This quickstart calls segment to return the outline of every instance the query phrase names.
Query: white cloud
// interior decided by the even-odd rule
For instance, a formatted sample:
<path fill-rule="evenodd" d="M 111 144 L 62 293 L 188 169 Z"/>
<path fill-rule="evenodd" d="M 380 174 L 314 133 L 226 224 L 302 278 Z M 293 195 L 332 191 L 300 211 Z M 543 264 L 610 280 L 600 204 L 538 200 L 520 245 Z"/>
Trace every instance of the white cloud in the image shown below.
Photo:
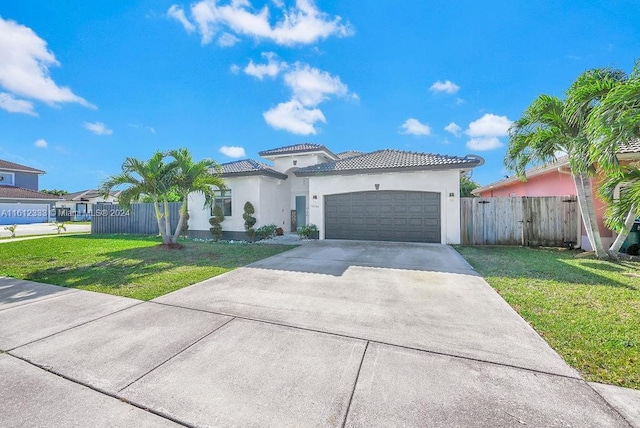
<path fill-rule="evenodd" d="M 443 82 L 439 80 L 432 84 L 429 90 L 434 93 L 439 93 L 443 92 L 449 94 L 453 94 L 457 92 L 460 88 L 459 86 L 449 80 Z"/>
<path fill-rule="evenodd" d="M 348 94 L 348 87 L 341 80 L 338 76 L 333 76 L 327 72 L 322 71 L 305 64 L 296 63 L 294 69 L 285 74 L 285 84 L 291 88 L 293 92 L 293 98 L 308 107 L 313 107 L 328 99 L 330 95 L 343 96 Z"/>
<path fill-rule="evenodd" d="M 261 80 L 266 76 L 274 78 L 279 74 L 281 70 L 287 67 L 286 63 L 278 61 L 276 54 L 270 52 L 266 52 L 261 55 L 267 59 L 267 64 L 255 64 L 252 59 L 247 66 L 243 70 L 245 74 L 253 76 Z"/>
<path fill-rule="evenodd" d="M 189 33 L 195 31 L 196 27 L 188 20 L 186 16 L 183 8 L 179 6 L 174 4 L 169 9 L 167 12 L 167 15 L 172 18 L 175 19 L 182 24 L 185 29 Z"/>
<path fill-rule="evenodd" d="M 18 99 L 11 94 L 2 92 L 0 95 L 0 108 L 12 113 L 22 113 L 37 116 L 37 114 L 34 110 L 33 104 L 29 101 Z"/>
<path fill-rule="evenodd" d="M 401 125 L 401 129 L 400 133 L 405 134 L 420 136 L 426 136 L 431 134 L 431 129 L 429 125 L 421 123 L 417 119 L 413 118 L 409 118 Z"/>
<path fill-rule="evenodd" d="M 225 32 L 218 39 L 218 45 L 222 47 L 231 47 L 238 43 L 240 39 L 231 33 Z"/>
<path fill-rule="evenodd" d="M 506 116 L 499 116 L 489 113 L 487 113 L 477 120 L 470 123 L 468 129 L 466 130 L 466 134 L 471 137 L 497 137 L 506 136 L 512 123 Z"/>
<path fill-rule="evenodd" d="M 212 41 L 216 33 L 225 29 L 238 35 L 242 35 L 261 40 L 268 40 L 280 45 L 310 44 L 322 39 L 332 36 L 342 37 L 350 35 L 354 32 L 349 24 L 343 24 L 340 16 L 332 17 L 316 8 L 312 0 L 296 0 L 293 7 L 287 8 L 283 2 L 278 0 L 272 2 L 273 8 L 283 16 L 273 24 L 270 22 L 271 12 L 268 4 L 256 11 L 248 0 L 233 0 L 226 4 L 220 5 L 214 0 L 201 0 L 191 6 L 191 14 L 198 27 L 203 45 Z M 181 19 L 185 15 L 180 6 L 174 5 L 169 10 L 168 14 L 181 22 L 187 31 L 194 25 L 187 18 Z"/>
<path fill-rule="evenodd" d="M 465 133 L 471 138 L 467 143 L 467 147 L 472 150 L 481 151 L 493 150 L 505 146 L 498 137 L 503 137 L 508 135 L 508 131 L 512 123 L 506 116 L 499 116 L 489 113 L 487 113 L 477 120 L 470 123 Z"/>
<path fill-rule="evenodd" d="M 45 148 L 45 150 L 48 146 L 48 144 L 46 140 L 44 139 L 39 139 L 35 141 L 34 146 L 40 148 Z"/>
<path fill-rule="evenodd" d="M 314 108 L 308 108 L 299 101 L 294 99 L 291 101 L 279 104 L 275 107 L 263 113 L 264 120 L 274 128 L 283 130 L 300 135 L 313 135 L 317 134 L 317 130 L 315 126 L 316 121 L 326 123 L 326 118 L 320 109 Z"/>
<path fill-rule="evenodd" d="M 450 122 L 444 129 L 446 131 L 452 134 L 457 137 L 460 137 L 462 129 L 461 127 L 454 122 Z"/>
<path fill-rule="evenodd" d="M 230 67 L 230 71 L 234 74 L 238 75 L 241 69 L 237 64 L 232 64 Z"/>
<path fill-rule="evenodd" d="M 105 124 L 101 122 L 97 122 L 91 123 L 85 122 L 83 126 L 88 130 L 92 132 L 97 135 L 111 135 L 113 132 L 113 130 L 109 129 Z"/>
<path fill-rule="evenodd" d="M 487 151 L 497 149 L 505 145 L 496 137 L 481 137 L 477 138 L 473 138 L 468 141 L 466 145 L 470 150 L 479 151 Z"/>
<path fill-rule="evenodd" d="M 219 152 L 228 157 L 233 158 L 241 158 L 246 157 L 246 153 L 244 148 L 239 146 L 222 146 L 219 150 Z"/>
<path fill-rule="evenodd" d="M 8 111 L 35 115 L 32 103 L 15 97 L 28 98 L 44 102 L 50 105 L 69 102 L 78 103 L 85 106 L 95 108 L 83 98 L 76 95 L 67 87 L 59 87 L 50 76 L 49 67 L 60 65 L 52 52 L 48 50 L 46 41 L 37 36 L 31 29 L 10 20 L 5 20 L 0 17 L 0 86 L 10 93 L 0 94 L 0 107 Z"/>

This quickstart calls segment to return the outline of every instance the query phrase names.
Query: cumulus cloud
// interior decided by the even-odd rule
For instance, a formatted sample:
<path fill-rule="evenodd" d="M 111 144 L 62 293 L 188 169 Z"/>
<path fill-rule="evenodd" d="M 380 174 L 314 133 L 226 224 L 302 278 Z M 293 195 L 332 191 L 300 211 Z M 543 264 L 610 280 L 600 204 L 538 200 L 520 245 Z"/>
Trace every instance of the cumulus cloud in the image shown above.
<path fill-rule="evenodd" d="M 326 100 L 332 95 L 339 96 L 344 96 L 348 94 L 348 87 L 341 80 L 338 76 L 333 76 L 327 72 L 309 66 L 305 64 L 296 63 L 293 69 L 285 74 L 285 84 L 291 88 L 293 92 L 293 98 L 297 100 L 306 106 L 315 106 Z"/>
<path fill-rule="evenodd" d="M 275 23 L 271 22 L 271 8 L 267 5 L 256 11 L 248 0 L 232 0 L 224 5 L 212 0 L 201 0 L 191 6 L 191 16 L 196 25 L 187 19 L 183 9 L 177 5 L 172 5 L 167 14 L 181 22 L 187 31 L 196 26 L 201 36 L 202 45 L 210 43 L 218 32 L 225 30 L 236 35 L 251 37 L 255 39 L 272 41 L 280 45 L 310 44 L 322 39 L 332 36 L 344 37 L 354 33 L 349 23 L 344 24 L 339 16 L 331 17 L 317 8 L 312 0 L 296 0 L 294 6 L 287 8 L 282 0 L 272 2 L 273 8 L 280 17 Z"/>
<path fill-rule="evenodd" d="M 506 116 L 500 116 L 489 113 L 487 113 L 477 120 L 470 123 L 468 128 L 465 133 L 471 137 L 497 137 L 506 136 L 512 123 Z"/>
<path fill-rule="evenodd" d="M 83 126 L 88 130 L 94 133 L 94 134 L 103 136 L 108 135 L 112 135 L 113 131 L 113 130 L 108 128 L 105 124 L 101 122 L 97 122 L 91 123 L 85 122 Z"/>
<path fill-rule="evenodd" d="M 255 64 L 252 59 L 247 66 L 243 70 L 245 74 L 255 77 L 261 80 L 266 76 L 274 78 L 280 73 L 280 71 L 287 67 L 287 64 L 279 61 L 276 55 L 272 52 L 266 52 L 261 55 L 269 61 L 265 64 Z"/>
<path fill-rule="evenodd" d="M 45 150 L 48 146 L 48 144 L 46 140 L 44 139 L 39 139 L 34 142 L 34 146 L 40 148 L 45 148 Z"/>
<path fill-rule="evenodd" d="M 308 108 L 299 101 L 294 99 L 288 102 L 278 104 L 277 106 L 263 113 L 263 117 L 268 124 L 274 128 L 287 131 L 299 135 L 313 135 L 317 134 L 317 130 L 314 125 L 318 122 L 326 123 L 326 118 L 320 109 L 316 108 Z"/>
<path fill-rule="evenodd" d="M 454 122 L 450 122 L 444 129 L 446 131 L 452 134 L 457 137 L 460 137 L 462 129 L 461 127 Z"/>
<path fill-rule="evenodd" d="M 512 123 L 506 116 L 500 116 L 488 113 L 477 120 L 470 123 L 465 133 L 471 138 L 467 143 L 467 147 L 472 150 L 481 151 L 493 150 L 505 146 L 498 137 L 503 137 L 508 135 L 508 131 Z"/>
<path fill-rule="evenodd" d="M 409 118 L 401 125 L 401 129 L 400 133 L 403 134 L 413 135 L 420 136 L 426 136 L 431 134 L 431 129 L 429 125 L 421 123 L 417 119 L 413 118 Z"/>
<path fill-rule="evenodd" d="M 188 33 L 195 31 L 196 27 L 188 20 L 186 16 L 183 8 L 179 6 L 174 4 L 169 9 L 167 12 L 167 15 L 181 23 L 182 25 Z"/>
<path fill-rule="evenodd" d="M 240 39 L 234 35 L 230 33 L 224 32 L 218 39 L 218 45 L 222 47 L 231 47 L 233 46 L 240 41 Z"/>
<path fill-rule="evenodd" d="M 496 149 L 505 146 L 497 137 L 482 137 L 480 138 L 473 138 L 468 141 L 466 145 L 470 150 L 481 151 L 487 151 Z"/>
<path fill-rule="evenodd" d="M 15 98 L 13 95 L 6 93 L 0 93 L 0 108 L 9 112 L 14 113 L 21 113 L 28 114 L 33 116 L 37 116 L 37 113 L 35 112 L 33 103 L 28 101 Z"/>
<path fill-rule="evenodd" d="M 0 17 L 0 85 L 8 92 L 0 93 L 0 108 L 12 112 L 35 115 L 32 102 L 19 98 L 26 98 L 43 102 L 53 106 L 59 103 L 78 103 L 85 106 L 95 108 L 83 98 L 74 94 L 68 87 L 59 87 L 51 77 L 49 68 L 61 65 L 52 52 L 48 50 L 46 41 L 42 39 L 31 29 L 11 20 L 5 20 Z"/>
<path fill-rule="evenodd" d="M 222 146 L 219 150 L 219 152 L 228 157 L 233 158 L 241 158 L 246 157 L 246 153 L 244 148 L 239 146 Z"/>
<path fill-rule="evenodd" d="M 318 131 L 315 125 L 319 123 L 326 123 L 326 119 L 323 113 L 317 106 L 333 97 L 342 97 L 350 95 L 352 99 L 358 100 L 357 94 L 349 92 L 348 86 L 342 82 L 340 78 L 329 73 L 299 62 L 291 65 L 278 61 L 273 53 L 262 54 L 269 60 L 267 64 L 256 64 L 251 61 L 244 70 L 245 73 L 261 79 L 265 76 L 275 77 L 286 69 L 283 76 L 284 84 L 291 89 L 292 95 L 288 102 L 283 102 L 263 113 L 264 120 L 273 128 L 301 135 L 315 135 Z"/>
<path fill-rule="evenodd" d="M 429 90 L 434 93 L 441 93 L 443 92 L 449 94 L 453 94 L 457 92 L 460 88 L 459 86 L 449 80 L 443 82 L 439 80 L 432 84 Z"/>

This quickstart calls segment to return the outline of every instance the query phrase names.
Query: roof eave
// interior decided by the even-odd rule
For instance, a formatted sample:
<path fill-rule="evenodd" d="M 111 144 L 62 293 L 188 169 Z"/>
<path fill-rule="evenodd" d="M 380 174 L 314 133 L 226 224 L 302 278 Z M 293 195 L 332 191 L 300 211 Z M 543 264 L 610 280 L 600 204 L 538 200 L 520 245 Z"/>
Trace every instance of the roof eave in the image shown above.
<path fill-rule="evenodd" d="M 266 176 L 272 178 L 283 180 L 287 180 L 288 176 L 274 171 L 275 172 L 260 170 L 255 171 L 236 172 L 222 173 L 221 176 L 223 178 L 229 178 L 251 176 Z"/>
<path fill-rule="evenodd" d="M 274 153 L 269 153 L 269 151 L 264 151 L 258 153 L 260 157 L 271 160 L 280 157 L 287 157 L 300 154 L 324 154 L 330 157 L 334 160 L 340 159 L 336 155 L 327 149 L 302 149 L 300 150 L 294 150 L 282 152 Z"/>
<path fill-rule="evenodd" d="M 474 162 L 472 163 L 460 163 L 444 165 L 423 166 L 415 167 L 402 167 L 380 168 L 355 169 L 343 170 L 317 171 L 307 171 L 299 170 L 294 172 L 295 175 L 299 177 L 335 175 L 348 175 L 371 174 L 403 172 L 439 171 L 466 168 L 471 168 L 478 166 L 479 162 Z"/>

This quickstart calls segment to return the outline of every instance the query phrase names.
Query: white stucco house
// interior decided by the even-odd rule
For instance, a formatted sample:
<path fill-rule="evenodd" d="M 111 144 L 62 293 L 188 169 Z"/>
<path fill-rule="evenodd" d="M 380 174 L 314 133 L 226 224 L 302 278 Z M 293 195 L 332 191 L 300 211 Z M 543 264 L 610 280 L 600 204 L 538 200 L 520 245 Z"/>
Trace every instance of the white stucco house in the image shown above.
<path fill-rule="evenodd" d="M 99 190 L 89 189 L 63 195 L 61 200 L 56 202 L 56 208 L 60 208 L 67 209 L 71 219 L 78 221 L 85 221 L 91 219 L 97 204 L 117 204 L 120 191 L 113 191 L 106 197 L 102 196 Z"/>
<path fill-rule="evenodd" d="M 459 187 L 460 177 L 484 162 L 482 158 L 471 154 L 463 157 L 411 152 L 387 149 L 368 153 L 346 152 L 335 154 L 323 145 L 306 143 L 267 150 L 258 153 L 262 158 L 271 161 L 272 165 L 249 159 L 222 164 L 222 175 L 229 190 L 219 192 L 216 204 L 222 206 L 226 216 L 222 225 L 226 239 L 244 239 L 243 206 L 248 201 L 254 205 L 257 222 L 255 227 L 274 223 L 288 232 L 302 225 L 313 224 L 318 225 L 320 239 L 348 239 L 423 242 L 458 244 L 460 240 L 460 218 Z M 196 237 L 209 237 L 211 208 L 205 206 L 202 195 L 192 194 L 189 201 L 189 235 Z"/>

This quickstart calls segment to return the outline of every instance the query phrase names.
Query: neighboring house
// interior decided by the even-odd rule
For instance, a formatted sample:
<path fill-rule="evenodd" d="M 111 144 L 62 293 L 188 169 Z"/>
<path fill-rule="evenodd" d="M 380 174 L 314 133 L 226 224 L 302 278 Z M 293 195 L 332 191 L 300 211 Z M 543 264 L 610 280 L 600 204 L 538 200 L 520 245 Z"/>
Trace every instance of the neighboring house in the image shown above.
<path fill-rule="evenodd" d="M 225 219 L 222 225 L 226 239 L 245 239 L 243 207 L 248 200 L 255 207 L 256 227 L 273 223 L 287 231 L 295 231 L 297 227 L 309 224 L 318 225 L 321 239 L 350 239 L 427 242 L 453 244 L 460 243 L 460 219 L 459 188 L 460 176 L 483 163 L 483 158 L 470 155 L 462 157 L 418 153 L 395 150 L 381 150 L 369 153 L 355 152 L 333 153 L 327 147 L 317 144 L 299 144 L 259 152 L 261 157 L 273 162 L 272 165 L 249 159 L 222 164 L 222 175 L 229 189 L 218 192 L 216 203 L 223 208 Z M 211 209 L 204 207 L 203 196 L 192 194 L 189 203 L 189 231 L 192 236 L 209 237 Z"/>
<path fill-rule="evenodd" d="M 99 190 L 91 189 L 67 194 L 62 196 L 63 199 L 56 202 L 56 208 L 65 208 L 69 210 L 69 214 L 72 220 L 79 221 L 83 221 L 90 220 L 94 212 L 95 212 L 96 204 L 114 204 L 118 202 L 117 198 L 121 191 L 111 191 L 108 197 L 104 197 L 101 195 Z"/>
<path fill-rule="evenodd" d="M 565 156 L 550 164 L 530 169 L 526 173 L 526 182 L 517 177 L 508 177 L 493 183 L 475 189 L 472 194 L 483 197 L 564 196 L 572 196 L 576 195 L 575 185 L 572 179 L 567 156 Z M 615 239 L 616 234 L 605 226 L 604 221 L 605 203 L 597 197 L 598 179 L 593 179 L 594 201 L 601 238 L 604 246 L 609 247 Z M 617 158 L 622 164 L 640 162 L 640 140 L 637 141 L 621 148 Z M 583 226 L 582 231 L 581 247 L 586 250 L 592 249 Z"/>
<path fill-rule="evenodd" d="M 21 224 L 47 222 L 52 219 L 51 211 L 55 201 L 60 197 L 39 192 L 39 176 L 45 173 L 44 171 L 0 159 L 0 225 Z"/>

